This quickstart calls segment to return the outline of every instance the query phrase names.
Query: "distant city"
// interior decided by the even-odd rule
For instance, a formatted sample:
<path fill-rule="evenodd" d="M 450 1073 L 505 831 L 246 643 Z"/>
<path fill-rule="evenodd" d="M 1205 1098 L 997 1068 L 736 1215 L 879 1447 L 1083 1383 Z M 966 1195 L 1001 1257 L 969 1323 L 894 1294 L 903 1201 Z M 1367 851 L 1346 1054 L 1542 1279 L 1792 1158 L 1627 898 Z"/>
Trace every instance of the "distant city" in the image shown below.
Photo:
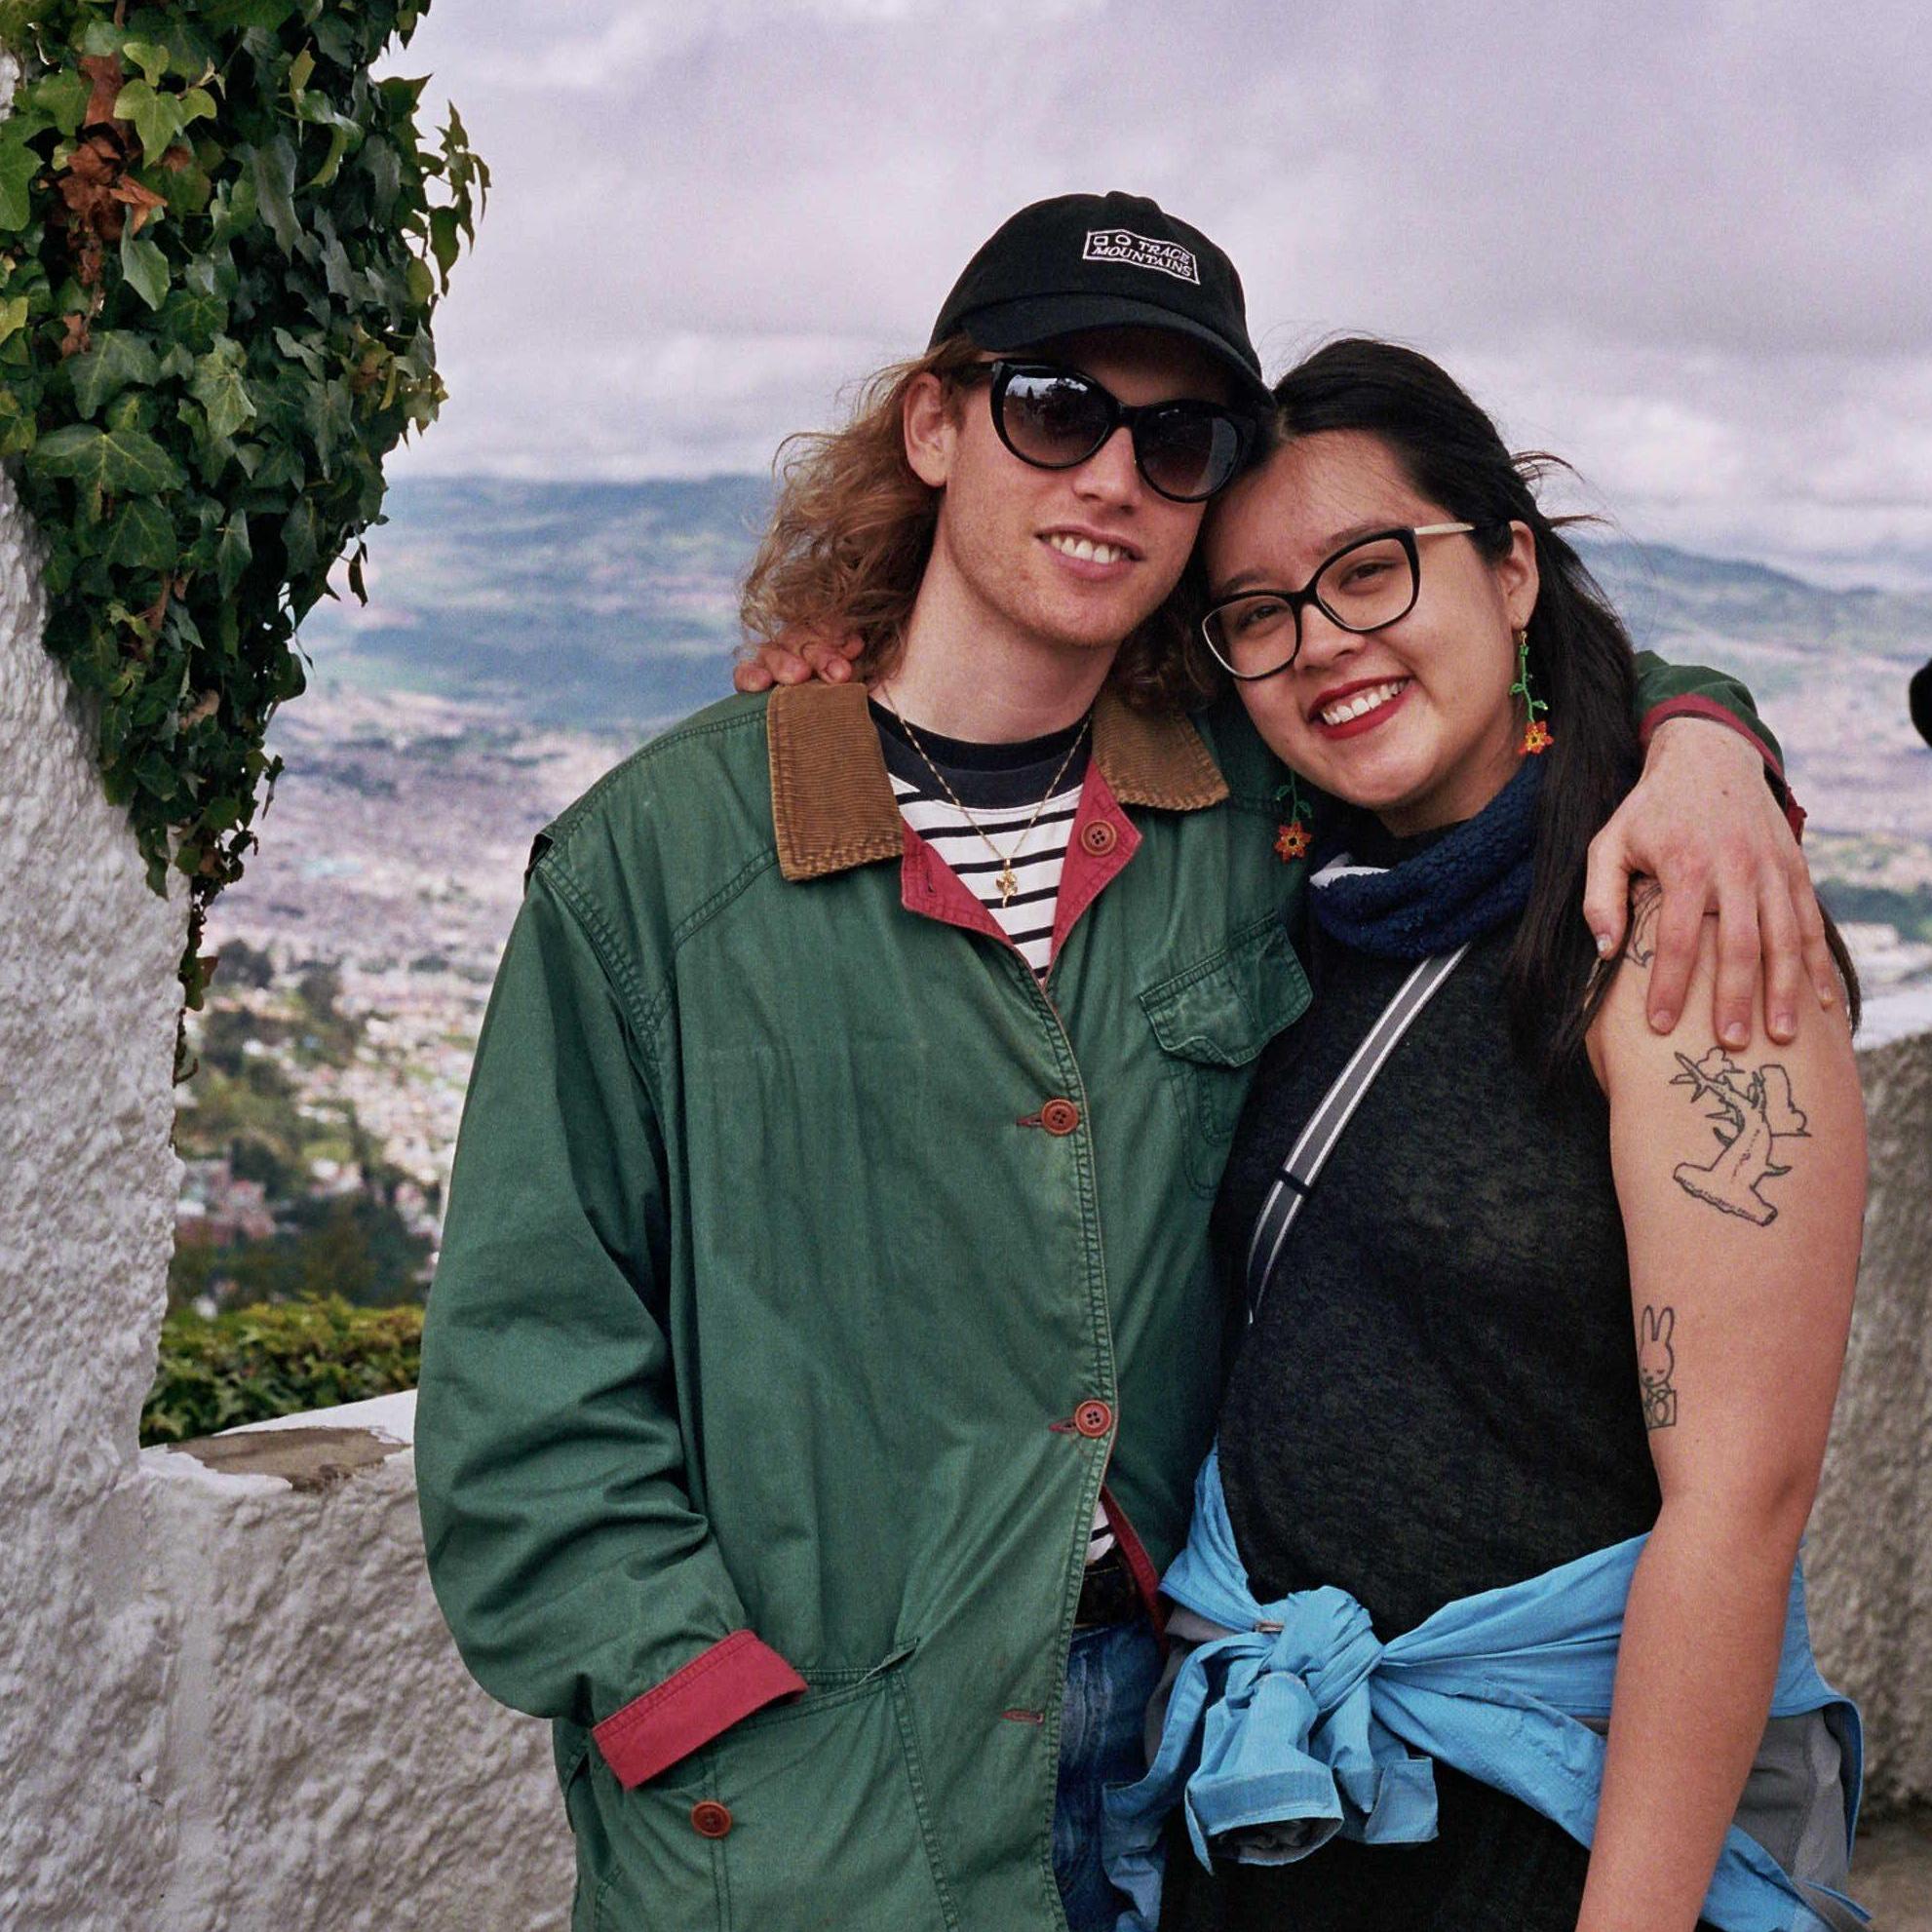
<path fill-rule="evenodd" d="M 764 478 L 697 481 L 569 485 L 491 480 L 398 485 L 369 543 L 368 607 L 326 602 L 303 627 L 312 687 L 279 715 L 271 743 L 287 763 L 245 878 L 215 903 L 208 943 L 223 956 L 204 1013 L 190 1022 L 202 1069 L 179 1089 L 176 1143 L 185 1163 L 171 1298 L 204 1309 L 329 1291 L 368 1303 L 420 1300 L 430 1282 L 455 1134 L 477 1035 L 535 831 L 664 723 L 728 692 L 737 589 L 769 498 Z M 1906 719 L 1906 680 L 1932 653 L 1932 595 L 1825 587 L 1757 565 L 1620 543 L 1592 546 L 1589 559 L 1643 646 L 1736 673 L 1754 689 L 1810 815 L 1806 851 L 1866 975 L 1873 1038 L 1932 1027 L 1932 755 Z"/>

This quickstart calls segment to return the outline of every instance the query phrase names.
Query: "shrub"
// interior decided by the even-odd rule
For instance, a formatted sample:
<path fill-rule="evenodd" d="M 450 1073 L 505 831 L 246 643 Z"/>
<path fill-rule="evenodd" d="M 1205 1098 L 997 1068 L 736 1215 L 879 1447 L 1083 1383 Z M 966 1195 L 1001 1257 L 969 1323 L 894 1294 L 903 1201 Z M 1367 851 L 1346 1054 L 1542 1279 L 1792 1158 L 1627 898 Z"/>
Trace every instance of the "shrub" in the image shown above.
<path fill-rule="evenodd" d="M 360 1309 L 332 1296 L 324 1300 L 258 1305 L 228 1311 L 210 1319 L 188 1310 L 172 1313 L 164 1324 L 157 1375 L 142 1411 L 139 1439 L 144 1446 L 196 1439 L 229 1427 L 410 1389 L 417 1384 L 423 1310 L 418 1307 Z"/>
<path fill-rule="evenodd" d="M 0 0 L 0 42 L 20 63 L 11 112 L 0 118 L 0 448 L 45 547 L 46 642 L 98 716 L 98 752 L 107 797 L 125 807 L 156 891 L 172 867 L 188 877 L 189 937 L 180 969 L 187 1007 L 199 1008 L 209 966 L 198 949 L 208 903 L 242 872 L 259 804 L 282 766 L 265 745 L 269 717 L 305 683 L 293 635 L 349 545 L 348 588 L 363 599 L 364 533 L 380 522 L 387 453 L 434 420 L 446 394 L 435 366 L 431 317 L 484 202 L 489 177 L 454 112 L 434 143 L 416 124 L 425 78 L 373 77 L 378 57 L 414 34 L 424 0 Z"/>

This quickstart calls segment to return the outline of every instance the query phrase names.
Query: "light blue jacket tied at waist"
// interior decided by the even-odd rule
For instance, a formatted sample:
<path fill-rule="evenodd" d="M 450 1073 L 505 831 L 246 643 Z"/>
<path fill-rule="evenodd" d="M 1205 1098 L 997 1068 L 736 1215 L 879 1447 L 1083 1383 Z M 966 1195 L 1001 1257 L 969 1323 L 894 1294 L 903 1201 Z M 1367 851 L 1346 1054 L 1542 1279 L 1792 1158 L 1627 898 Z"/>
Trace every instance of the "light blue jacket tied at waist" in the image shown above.
<path fill-rule="evenodd" d="M 1456 1601 L 1384 1645 L 1358 1601 L 1334 1586 L 1298 1592 L 1267 1605 L 1256 1602 L 1227 1517 L 1216 1450 L 1198 1474 L 1191 1536 L 1161 1586 L 1179 1609 L 1172 1634 L 1203 1637 L 1174 1671 L 1158 1749 L 1145 1778 L 1108 1792 L 1102 1842 L 1108 1875 L 1134 1901 L 1119 1932 L 1145 1932 L 1158 1918 L 1164 1822 L 1179 1802 L 1196 1857 L 1284 1864 L 1310 1854 L 1336 1833 L 1371 1843 L 1414 1843 L 1436 1836 L 1435 1759 L 1513 1795 L 1587 1845 L 1593 1836 L 1625 1602 L 1645 1536 L 1635 1537 L 1518 1583 Z M 1858 1709 L 1823 1682 L 1811 1655 L 1800 1568 L 1795 1565 L 1783 1647 L 1765 1739 L 1715 1873 L 1702 1916 L 1726 1932 L 1845 1932 L 1868 1919 L 1843 1894 L 1863 1772 Z"/>

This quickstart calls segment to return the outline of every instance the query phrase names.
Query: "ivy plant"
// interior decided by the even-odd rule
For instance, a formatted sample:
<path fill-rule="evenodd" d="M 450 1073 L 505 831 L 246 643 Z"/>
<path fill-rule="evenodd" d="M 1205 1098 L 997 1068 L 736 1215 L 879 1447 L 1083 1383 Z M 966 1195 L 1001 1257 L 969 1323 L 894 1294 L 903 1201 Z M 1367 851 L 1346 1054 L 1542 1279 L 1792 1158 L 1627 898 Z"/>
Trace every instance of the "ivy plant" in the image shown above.
<path fill-rule="evenodd" d="M 485 200 L 489 177 L 453 108 L 433 145 L 416 126 L 424 79 L 372 78 L 371 67 L 392 40 L 408 43 L 425 0 L 0 0 L 0 44 L 19 68 L 11 112 L 0 120 L 0 452 L 38 529 L 49 608 L 46 640 L 96 713 L 106 794 L 127 807 L 152 887 L 165 893 L 171 865 L 188 879 L 189 936 L 180 968 L 186 1007 L 199 1007 L 210 965 L 200 951 L 208 904 L 240 874 L 282 765 L 264 744 L 272 714 L 305 683 L 295 631 L 346 552 L 349 589 L 364 601 L 365 531 L 382 522 L 383 458 L 434 419 L 446 393 L 436 370 L 430 320 Z"/>

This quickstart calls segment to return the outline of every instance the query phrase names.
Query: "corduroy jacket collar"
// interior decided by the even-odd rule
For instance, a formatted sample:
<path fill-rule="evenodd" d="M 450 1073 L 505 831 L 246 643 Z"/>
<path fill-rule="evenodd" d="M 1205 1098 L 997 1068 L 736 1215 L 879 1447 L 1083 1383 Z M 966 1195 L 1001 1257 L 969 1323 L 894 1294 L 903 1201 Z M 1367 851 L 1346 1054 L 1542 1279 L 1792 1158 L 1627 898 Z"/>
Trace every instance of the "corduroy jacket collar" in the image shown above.
<path fill-rule="evenodd" d="M 789 880 L 812 879 L 867 864 L 902 857 L 902 821 L 863 685 L 812 683 L 775 689 L 768 705 L 768 742 L 774 828 L 782 873 Z M 1103 689 L 1094 709 L 1093 758 L 1119 803 L 1169 811 L 1196 811 L 1227 798 L 1227 785 L 1199 732 L 1184 716 L 1153 716 L 1134 711 L 1110 689 Z"/>

